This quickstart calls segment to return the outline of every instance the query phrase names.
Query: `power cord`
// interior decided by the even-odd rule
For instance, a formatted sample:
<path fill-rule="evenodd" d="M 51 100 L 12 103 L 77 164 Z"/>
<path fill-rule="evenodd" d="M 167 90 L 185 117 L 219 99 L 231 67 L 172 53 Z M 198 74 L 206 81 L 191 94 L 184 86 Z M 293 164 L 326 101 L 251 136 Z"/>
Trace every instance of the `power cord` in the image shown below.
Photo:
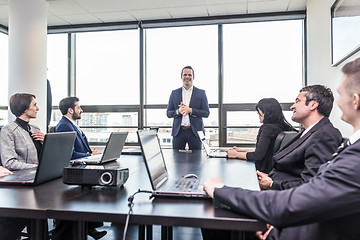
<path fill-rule="evenodd" d="M 152 191 L 146 190 L 144 190 L 138 189 L 138 191 L 128 197 L 128 204 L 129 208 L 130 208 L 128 213 L 127 216 L 122 239 L 125 240 L 127 232 L 128 225 L 129 223 L 130 215 L 131 215 L 133 211 L 132 208 L 134 205 L 134 203 L 133 203 L 135 195 L 139 193 L 152 193 Z M 154 196 L 150 195 L 149 200 Z"/>

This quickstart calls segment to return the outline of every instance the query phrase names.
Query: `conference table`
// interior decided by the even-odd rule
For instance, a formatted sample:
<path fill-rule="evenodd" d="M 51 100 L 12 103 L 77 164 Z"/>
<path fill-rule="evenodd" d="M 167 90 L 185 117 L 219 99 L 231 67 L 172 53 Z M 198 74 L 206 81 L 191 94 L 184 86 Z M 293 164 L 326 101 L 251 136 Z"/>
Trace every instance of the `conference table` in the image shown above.
<path fill-rule="evenodd" d="M 32 236 L 36 239 L 46 239 L 46 218 L 76 221 L 76 226 L 73 233 L 76 239 L 86 239 L 86 221 L 104 222 L 112 222 L 124 225 L 129 212 L 128 197 L 139 190 L 151 190 L 151 186 L 142 155 L 122 155 L 116 162 L 109 163 L 104 167 L 112 167 L 116 166 L 129 168 L 130 175 L 123 187 L 100 187 L 86 188 L 76 185 L 65 185 L 61 178 L 32 187 L 28 186 L 0 186 L 0 216 L 6 216 L 19 217 L 32 219 Z M 172 198 L 150 198 L 150 193 L 139 193 L 134 198 L 129 224 L 139 225 L 139 239 L 145 239 L 145 229 L 147 240 L 152 238 L 151 225 L 162 225 L 162 239 L 172 239 L 172 226 L 178 226 L 217 229 L 224 229 L 233 231 L 235 239 L 239 230 L 246 230 L 253 231 L 265 229 L 265 223 L 227 210 L 213 207 L 211 199 Z M 257 179 L 254 163 L 223 158 L 208 158 L 203 151 L 182 152 L 170 149 L 164 149 L 163 153 L 170 178 L 178 178 L 189 173 L 195 173 L 202 181 L 206 181 L 212 177 L 219 177 L 223 179 L 226 185 L 258 190 Z"/>

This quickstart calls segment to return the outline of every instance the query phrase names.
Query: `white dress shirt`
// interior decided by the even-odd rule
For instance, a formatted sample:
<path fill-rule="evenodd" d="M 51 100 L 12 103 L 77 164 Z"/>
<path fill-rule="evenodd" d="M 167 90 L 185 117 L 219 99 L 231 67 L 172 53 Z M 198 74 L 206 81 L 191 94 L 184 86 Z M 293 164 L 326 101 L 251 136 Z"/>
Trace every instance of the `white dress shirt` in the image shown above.
<path fill-rule="evenodd" d="M 182 101 L 185 105 L 189 106 L 193 90 L 193 86 L 191 86 L 187 91 L 183 86 L 182 89 Z M 181 126 L 190 126 L 190 123 L 189 114 L 187 114 L 184 116 L 183 114 L 182 119 Z"/>

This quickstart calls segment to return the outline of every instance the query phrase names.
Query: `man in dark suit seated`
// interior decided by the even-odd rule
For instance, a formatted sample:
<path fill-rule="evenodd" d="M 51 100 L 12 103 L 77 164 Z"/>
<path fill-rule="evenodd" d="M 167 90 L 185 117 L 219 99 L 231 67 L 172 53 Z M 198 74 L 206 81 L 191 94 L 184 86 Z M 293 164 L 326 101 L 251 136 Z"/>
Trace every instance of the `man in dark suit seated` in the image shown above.
<path fill-rule="evenodd" d="M 353 126 L 354 132 L 347 141 L 343 142 L 335 153 L 325 164 L 321 165 L 316 175 L 307 182 L 299 186 L 281 191 L 254 191 L 224 186 L 223 181 L 218 178 L 211 179 L 204 184 L 204 189 L 214 200 L 214 204 L 258 219 L 277 227 L 261 235 L 261 239 L 282 239 L 290 239 L 295 240 L 300 239 L 313 240 L 324 239 L 331 240 L 340 239 L 353 240 L 358 239 L 358 228 L 360 221 L 360 139 L 360 58 L 346 64 L 342 70 L 344 74 L 338 88 L 339 98 L 337 102 L 343 113 L 341 119 Z"/>
<path fill-rule="evenodd" d="M 73 153 L 71 159 L 75 159 L 89 156 L 92 155 L 102 154 L 95 150 L 91 150 L 89 144 L 85 135 L 76 123 L 75 121 L 81 118 L 81 114 L 83 111 L 79 104 L 79 98 L 75 97 L 68 97 L 61 100 L 59 104 L 59 108 L 63 116 L 55 128 L 55 132 L 69 132 L 74 131 L 77 133 L 76 136 Z"/>
<path fill-rule="evenodd" d="M 271 189 L 282 190 L 297 186 L 309 181 L 317 173 L 319 166 L 327 161 L 337 149 L 342 139 L 341 133 L 332 124 L 328 118 L 331 112 L 333 106 L 334 98 L 331 90 L 321 85 L 314 85 L 302 88 L 291 108 L 293 112 L 292 120 L 299 123 L 304 127 L 305 131 L 301 132 L 288 143 L 273 156 L 274 166 L 269 175 L 265 173 L 258 171 L 259 186 L 263 190 Z M 217 239 L 221 236 L 231 234 L 227 231 L 202 229 L 203 235 L 205 240 L 213 239 Z M 243 239 L 249 240 L 254 238 L 255 232 L 243 232 Z"/>
<path fill-rule="evenodd" d="M 167 108 L 167 118 L 174 118 L 172 130 L 173 142 L 173 149 L 185 149 L 186 144 L 187 142 L 190 150 L 201 149 L 202 143 L 196 131 L 204 131 L 203 117 L 207 118 L 210 115 L 208 102 L 206 94 L 204 90 L 197 88 L 193 86 L 194 72 L 191 66 L 185 66 L 181 72 L 181 78 L 183 82 L 183 86 L 182 87 L 172 91 Z"/>
<path fill-rule="evenodd" d="M 75 97 L 68 97 L 61 100 L 59 104 L 59 108 L 63 116 L 55 128 L 55 132 L 69 132 L 74 131 L 77 133 L 74 145 L 73 153 L 71 159 L 75 159 L 93 155 L 102 154 L 95 150 L 91 150 L 89 144 L 85 135 L 76 123 L 75 121 L 81 118 L 81 114 L 83 111 L 79 104 L 79 98 Z M 71 222 L 67 221 L 56 221 L 56 229 L 53 234 L 53 239 L 71 239 L 72 226 Z M 106 235 L 106 231 L 99 232 L 95 228 L 103 225 L 102 223 L 88 222 L 88 234 L 94 238 L 99 239 Z"/>
<path fill-rule="evenodd" d="M 278 153 L 273 156 L 274 167 L 268 175 L 262 172 L 258 172 L 259 183 L 262 190 L 272 189 L 281 190 L 291 188 L 299 185 L 310 180 L 317 173 L 319 166 L 327 161 L 335 151 L 341 142 L 342 137 L 340 132 L 332 124 L 328 118 L 332 110 L 334 98 L 331 90 L 321 85 L 313 85 L 302 88 L 294 103 L 291 107 L 293 111 L 292 120 L 302 125 L 306 130 L 300 133 L 280 150 Z"/>

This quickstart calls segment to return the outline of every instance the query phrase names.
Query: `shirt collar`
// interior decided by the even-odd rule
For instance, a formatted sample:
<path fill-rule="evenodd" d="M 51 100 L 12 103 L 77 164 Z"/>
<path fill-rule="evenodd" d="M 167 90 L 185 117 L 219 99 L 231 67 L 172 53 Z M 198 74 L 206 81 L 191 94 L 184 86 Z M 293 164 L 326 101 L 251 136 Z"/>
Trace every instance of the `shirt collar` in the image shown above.
<path fill-rule="evenodd" d="M 192 91 L 193 89 L 193 85 L 187 90 L 183 87 L 182 86 L 183 91 Z"/>
<path fill-rule="evenodd" d="M 63 116 L 65 117 L 70 121 L 76 126 L 77 126 L 76 122 L 65 115 Z"/>
<path fill-rule="evenodd" d="M 351 144 L 355 143 L 359 138 L 360 140 L 360 130 L 359 130 L 355 132 L 349 137 L 350 144 Z"/>
<path fill-rule="evenodd" d="M 305 130 L 302 134 L 301 137 L 303 137 L 306 133 L 310 131 L 312 127 L 313 128 L 317 123 L 319 123 L 320 120 L 311 125 L 306 129 Z"/>

